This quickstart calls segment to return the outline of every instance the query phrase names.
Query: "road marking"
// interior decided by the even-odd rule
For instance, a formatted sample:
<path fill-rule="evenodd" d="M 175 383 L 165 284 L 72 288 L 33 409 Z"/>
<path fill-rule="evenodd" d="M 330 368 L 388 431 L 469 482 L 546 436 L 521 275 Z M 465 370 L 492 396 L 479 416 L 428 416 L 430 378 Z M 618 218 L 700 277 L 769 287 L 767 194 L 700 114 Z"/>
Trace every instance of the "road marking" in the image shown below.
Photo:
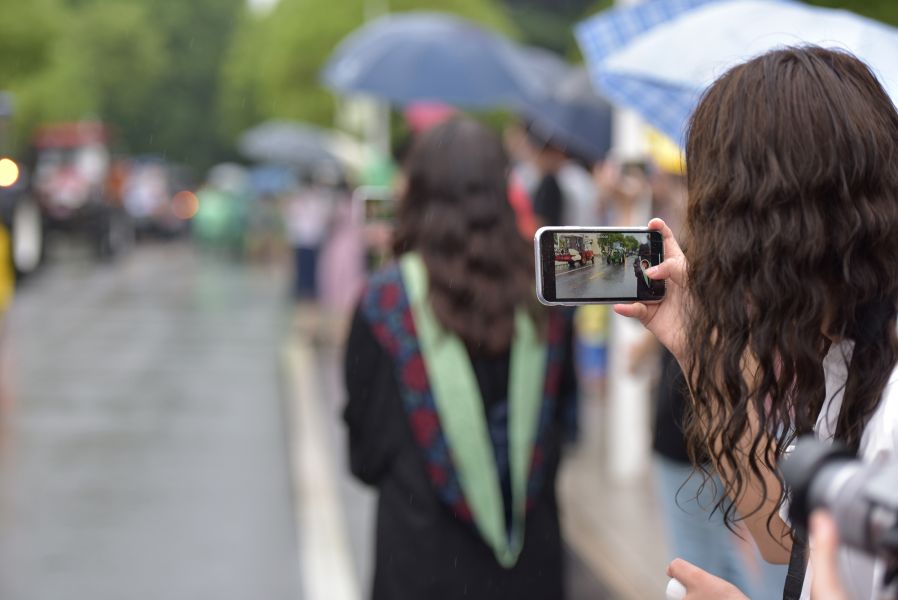
<path fill-rule="evenodd" d="M 289 444 L 295 502 L 297 537 L 299 543 L 300 574 L 302 586 L 302 597 L 312 600 L 357 600 L 361 598 L 360 587 L 349 550 L 349 540 L 338 491 L 335 466 L 332 461 L 327 439 L 327 425 L 319 403 L 322 398 L 314 369 L 314 351 L 308 344 L 293 340 L 284 347 L 283 355 L 288 381 L 288 404 Z"/>
<path fill-rule="evenodd" d="M 588 268 L 592 268 L 596 266 L 595 264 L 589 264 L 591 265 L 586 265 L 561 273 L 556 273 L 556 279 L 561 276 L 564 275 Z M 601 264 L 598 265 L 601 266 Z"/>

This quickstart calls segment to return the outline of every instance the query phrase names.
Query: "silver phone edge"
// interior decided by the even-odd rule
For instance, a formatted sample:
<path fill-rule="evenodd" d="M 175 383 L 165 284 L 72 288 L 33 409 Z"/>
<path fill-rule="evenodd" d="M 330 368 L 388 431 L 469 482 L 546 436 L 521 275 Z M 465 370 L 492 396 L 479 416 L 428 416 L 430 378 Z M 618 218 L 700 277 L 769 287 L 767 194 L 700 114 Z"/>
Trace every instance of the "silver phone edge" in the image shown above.
<path fill-rule="evenodd" d="M 605 305 L 622 304 L 630 304 L 640 302 L 644 304 L 660 304 L 664 299 L 652 300 L 593 300 L 580 302 L 576 301 L 547 301 L 542 294 L 542 274 L 540 256 L 540 246 L 539 241 L 543 232 L 547 230 L 580 231 L 619 231 L 624 230 L 646 232 L 651 230 L 647 227 L 608 227 L 556 226 L 542 226 L 534 233 L 534 241 L 536 288 L 536 295 L 539 302 L 546 306 L 569 306 L 574 307 L 601 304 Z"/>

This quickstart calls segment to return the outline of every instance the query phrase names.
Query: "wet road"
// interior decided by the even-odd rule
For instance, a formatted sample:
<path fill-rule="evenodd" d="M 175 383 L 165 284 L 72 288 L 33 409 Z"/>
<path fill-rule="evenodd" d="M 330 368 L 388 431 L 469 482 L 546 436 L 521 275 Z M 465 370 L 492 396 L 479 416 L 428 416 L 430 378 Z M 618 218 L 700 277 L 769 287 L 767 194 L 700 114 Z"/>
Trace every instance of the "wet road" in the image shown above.
<path fill-rule="evenodd" d="M 285 335 L 284 282 L 268 273 L 199 258 L 185 246 L 168 245 L 141 249 L 114 265 L 98 266 L 77 257 L 46 271 L 21 293 L 7 323 L 3 377 L 8 416 L 0 433 L 0 597 L 4 600 L 108 600 L 295 599 L 299 596 L 297 552 L 282 407 L 278 351 Z"/>
<path fill-rule="evenodd" d="M 611 298 L 636 297 L 637 284 L 632 265 L 633 257 L 628 257 L 622 265 L 608 265 L 601 258 L 597 258 L 595 264 L 589 265 L 571 270 L 562 270 L 556 274 L 556 294 L 559 299 L 584 298 Z"/>

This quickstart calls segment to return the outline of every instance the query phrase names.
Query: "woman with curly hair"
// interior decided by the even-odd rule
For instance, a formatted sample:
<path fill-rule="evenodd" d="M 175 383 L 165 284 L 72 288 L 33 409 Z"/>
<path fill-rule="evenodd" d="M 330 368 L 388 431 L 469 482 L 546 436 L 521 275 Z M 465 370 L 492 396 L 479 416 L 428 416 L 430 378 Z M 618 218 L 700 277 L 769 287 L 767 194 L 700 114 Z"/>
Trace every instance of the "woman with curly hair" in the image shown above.
<path fill-rule="evenodd" d="M 347 404 L 344 415 L 348 428 L 352 473 L 378 490 L 375 569 L 371 598 L 391 600 L 491 599 L 554 600 L 563 598 L 562 555 L 555 486 L 559 456 L 561 403 L 576 391 L 569 328 L 559 314 L 541 310 L 533 295 L 533 252 L 518 231 L 514 213 L 507 199 L 508 163 L 499 138 L 476 121 L 456 117 L 417 138 L 405 165 L 407 181 L 398 209 L 394 248 L 397 261 L 371 277 L 354 319 L 346 350 Z"/>
<path fill-rule="evenodd" d="M 665 242 L 665 262 L 647 273 L 652 279 L 667 279 L 667 297 L 659 305 L 618 305 L 616 312 L 640 319 L 677 358 L 688 378 L 692 400 L 687 433 L 693 456 L 708 455 L 725 488 L 718 504 L 728 522 L 743 520 L 768 562 L 789 563 L 793 542 L 792 530 L 782 517 L 783 486 L 775 465 L 795 437 L 813 430 L 820 439 L 837 440 L 857 450 L 866 461 L 898 454 L 898 331 L 898 112 L 867 65 L 847 53 L 810 46 L 773 51 L 731 69 L 707 90 L 691 119 L 686 146 L 688 201 L 686 242 L 682 251 L 667 226 L 656 218 L 649 226 L 662 232 Z M 842 553 L 842 570 L 854 598 L 873 598 L 884 567 L 854 551 Z M 810 575 L 805 577 L 802 599 L 809 597 Z"/>

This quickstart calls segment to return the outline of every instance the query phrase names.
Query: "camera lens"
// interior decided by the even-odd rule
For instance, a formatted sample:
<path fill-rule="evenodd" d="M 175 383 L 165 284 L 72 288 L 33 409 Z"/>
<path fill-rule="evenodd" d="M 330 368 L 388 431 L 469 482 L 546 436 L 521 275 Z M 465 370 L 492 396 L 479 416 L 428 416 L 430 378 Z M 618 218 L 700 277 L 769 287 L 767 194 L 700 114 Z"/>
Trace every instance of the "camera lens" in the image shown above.
<path fill-rule="evenodd" d="M 808 496 L 809 509 L 824 508 L 830 510 L 839 527 L 844 543 L 860 549 L 868 549 L 870 540 L 867 525 L 871 505 L 864 495 L 865 486 L 875 473 L 859 462 L 841 459 L 828 462 L 824 464 L 812 481 Z"/>

